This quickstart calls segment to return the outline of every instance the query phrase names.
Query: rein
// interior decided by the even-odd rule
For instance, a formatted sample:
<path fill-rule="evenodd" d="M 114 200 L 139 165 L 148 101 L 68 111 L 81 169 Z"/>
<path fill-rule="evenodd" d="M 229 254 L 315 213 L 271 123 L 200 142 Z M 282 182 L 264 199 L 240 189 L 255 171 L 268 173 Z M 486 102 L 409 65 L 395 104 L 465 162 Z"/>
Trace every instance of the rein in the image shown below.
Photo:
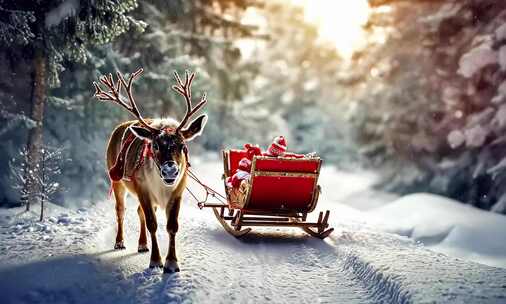
<path fill-rule="evenodd" d="M 201 209 L 203 208 L 209 197 L 210 196 L 216 199 L 221 202 L 221 203 L 226 204 L 226 197 L 225 197 L 221 194 L 207 185 L 203 182 L 190 170 L 188 165 L 186 172 L 187 175 L 201 186 L 206 192 L 206 194 L 203 200 L 199 200 L 194 193 L 190 190 L 188 186 L 186 186 L 186 189 L 194 199 L 197 203 L 197 206 Z"/>

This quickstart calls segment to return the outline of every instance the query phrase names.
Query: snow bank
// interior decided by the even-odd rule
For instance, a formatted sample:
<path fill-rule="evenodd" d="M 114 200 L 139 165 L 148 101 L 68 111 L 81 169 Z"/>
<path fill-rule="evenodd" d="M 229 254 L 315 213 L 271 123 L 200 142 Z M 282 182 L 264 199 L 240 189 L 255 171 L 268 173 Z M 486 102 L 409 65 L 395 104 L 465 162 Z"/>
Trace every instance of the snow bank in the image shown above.
<path fill-rule="evenodd" d="M 334 206 L 341 204 L 363 211 L 368 210 L 382 206 L 398 198 L 398 195 L 372 189 L 373 185 L 377 183 L 380 179 L 379 175 L 371 171 L 362 170 L 353 172 L 347 171 L 342 171 L 333 166 L 323 166 L 320 175 L 318 182 L 321 186 L 322 190 L 319 200 L 319 206 L 323 208 L 322 204 L 328 203 Z"/>
<path fill-rule="evenodd" d="M 407 238 L 372 230 L 351 228 L 346 227 L 339 234 L 329 236 L 335 246 L 340 257 L 345 259 L 344 266 L 355 274 L 358 279 L 363 282 L 368 290 L 373 303 L 503 303 L 506 296 L 506 270 L 450 257 L 444 254 L 429 250 Z"/>
<path fill-rule="evenodd" d="M 58 217 L 62 215 L 64 216 L 68 216 L 68 212 L 77 213 L 81 212 L 82 208 L 77 211 L 69 211 L 71 210 L 49 202 L 45 202 L 44 214 L 45 214 L 43 222 L 39 222 L 40 216 L 40 204 L 33 204 L 28 212 L 25 206 L 12 208 L 0 208 L 0 227 L 10 226 L 22 223 L 28 225 L 32 225 L 33 223 L 45 223 L 53 221 Z"/>
<path fill-rule="evenodd" d="M 506 217 L 501 215 L 481 210 L 441 196 L 423 193 L 405 196 L 385 206 L 367 212 L 373 221 L 383 230 L 412 238 L 421 242 L 431 249 L 458 257 L 493 266 L 506 267 L 506 235 L 504 231 L 506 227 Z"/>
<path fill-rule="evenodd" d="M 39 205 L 32 205 L 31 211 L 25 211 L 25 207 L 13 208 L 5 209 L 0 207 L 0 269 L 16 264 L 30 263 L 34 260 L 43 260 L 59 254 L 68 254 L 80 252 L 80 246 L 86 242 L 90 234 L 98 231 L 99 227 L 95 227 L 94 217 L 85 209 L 71 210 L 47 202 L 45 210 L 46 215 L 43 221 L 39 221 Z"/>

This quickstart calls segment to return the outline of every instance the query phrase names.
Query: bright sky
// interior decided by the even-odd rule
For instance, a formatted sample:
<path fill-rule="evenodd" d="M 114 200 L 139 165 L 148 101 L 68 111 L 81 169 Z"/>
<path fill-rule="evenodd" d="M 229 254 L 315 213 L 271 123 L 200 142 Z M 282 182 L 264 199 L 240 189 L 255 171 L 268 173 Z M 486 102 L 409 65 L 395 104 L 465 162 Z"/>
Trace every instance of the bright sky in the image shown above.
<path fill-rule="evenodd" d="M 353 52 L 366 46 L 366 35 L 362 27 L 365 25 L 368 20 L 371 11 L 367 0 L 287 0 L 295 5 L 303 7 L 306 21 L 315 25 L 318 29 L 320 38 L 334 45 L 341 56 L 346 59 L 350 59 L 353 54 Z M 265 25 L 265 20 L 253 9 L 248 9 L 243 17 L 242 22 L 246 24 L 254 24 L 261 27 Z M 238 41 L 238 44 L 245 56 L 249 57 L 255 47 L 255 42 L 250 40 Z"/>
<path fill-rule="evenodd" d="M 295 4 L 304 7 L 305 15 L 307 21 L 317 26 L 319 31 L 320 37 L 334 44 L 338 52 L 345 58 L 350 58 L 355 50 L 359 49 L 365 45 L 365 34 L 362 28 L 366 23 L 369 17 L 370 9 L 367 0 L 290 0 Z"/>

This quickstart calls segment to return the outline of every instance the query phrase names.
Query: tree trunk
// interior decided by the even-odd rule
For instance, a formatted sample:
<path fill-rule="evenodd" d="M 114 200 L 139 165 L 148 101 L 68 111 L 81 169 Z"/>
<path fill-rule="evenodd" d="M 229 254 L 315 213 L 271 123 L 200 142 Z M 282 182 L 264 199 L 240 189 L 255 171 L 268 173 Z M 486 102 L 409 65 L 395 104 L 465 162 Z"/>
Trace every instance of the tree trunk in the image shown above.
<path fill-rule="evenodd" d="M 41 199 L 41 203 L 40 207 L 41 205 L 40 216 L 40 221 L 43 221 L 44 215 L 44 198 Z"/>
<path fill-rule="evenodd" d="M 46 165 L 45 160 L 46 162 L 46 157 L 45 153 L 47 153 L 47 151 L 43 151 L 41 158 L 39 169 L 40 178 L 41 182 L 39 186 L 42 187 L 39 189 L 40 199 L 40 221 L 43 221 L 44 213 L 44 204 L 46 196 L 46 188 L 45 190 L 46 184 Z"/>
<path fill-rule="evenodd" d="M 40 153 L 43 142 L 43 120 L 44 106 L 46 99 L 46 61 L 43 52 L 37 49 L 35 52 L 33 64 L 34 64 L 34 78 L 32 99 L 31 118 L 36 124 L 33 128 L 29 130 L 27 146 L 27 152 L 28 154 L 26 167 L 28 175 L 26 179 L 25 189 L 28 196 L 26 204 L 26 210 L 28 211 L 30 207 L 30 202 L 36 202 L 38 189 L 37 184 L 34 177 L 38 174 L 38 169 L 37 165 L 40 160 Z"/>

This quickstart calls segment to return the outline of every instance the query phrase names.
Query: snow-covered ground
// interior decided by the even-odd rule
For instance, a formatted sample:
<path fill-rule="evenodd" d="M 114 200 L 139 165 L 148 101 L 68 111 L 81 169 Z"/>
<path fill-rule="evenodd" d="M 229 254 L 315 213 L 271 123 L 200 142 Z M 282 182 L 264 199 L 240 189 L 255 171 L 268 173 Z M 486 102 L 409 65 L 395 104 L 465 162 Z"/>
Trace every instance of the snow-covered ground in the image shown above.
<path fill-rule="evenodd" d="M 419 193 L 406 196 L 399 199 L 382 207 L 373 209 L 367 212 L 371 218 L 382 230 L 406 236 L 422 243 L 427 247 L 439 252 L 493 266 L 506 268 L 506 220 L 506 216 L 480 210 L 471 206 L 465 205 L 450 199 L 426 193 Z"/>
<path fill-rule="evenodd" d="M 323 169 L 320 180 L 323 189 L 318 210 L 331 209 L 330 223 L 337 230 L 324 241 L 312 238 L 295 229 L 268 228 L 258 229 L 241 240 L 231 237 L 221 227 L 210 210 L 199 210 L 193 201 L 186 200 L 180 214 L 180 229 L 177 239 L 180 273 L 165 275 L 159 270 L 148 269 L 149 255 L 137 253 L 138 224 L 135 201 L 130 200 L 127 207 L 125 225 L 126 251 L 114 251 L 115 224 L 114 205 L 111 201 L 98 202 L 94 209 L 69 210 L 52 205 L 48 206 L 48 218 L 42 223 L 35 221 L 36 215 L 19 210 L 2 210 L 0 216 L 0 294 L 4 303 L 316 303 L 506 303 L 506 269 L 488 266 L 450 256 L 455 255 L 494 265 L 505 266 L 505 235 L 498 233 L 506 227 L 506 217 L 478 211 L 438 197 L 422 194 L 400 198 L 370 189 L 376 176 L 368 172 L 354 173 L 340 172 L 331 167 Z M 196 173 L 221 190 L 221 167 L 219 162 L 199 162 L 195 159 L 193 163 Z M 163 228 L 158 231 L 162 254 L 167 250 L 167 234 Z M 164 227 L 164 212 L 158 212 L 160 227 Z M 430 249 L 416 241 L 426 242 Z"/>

